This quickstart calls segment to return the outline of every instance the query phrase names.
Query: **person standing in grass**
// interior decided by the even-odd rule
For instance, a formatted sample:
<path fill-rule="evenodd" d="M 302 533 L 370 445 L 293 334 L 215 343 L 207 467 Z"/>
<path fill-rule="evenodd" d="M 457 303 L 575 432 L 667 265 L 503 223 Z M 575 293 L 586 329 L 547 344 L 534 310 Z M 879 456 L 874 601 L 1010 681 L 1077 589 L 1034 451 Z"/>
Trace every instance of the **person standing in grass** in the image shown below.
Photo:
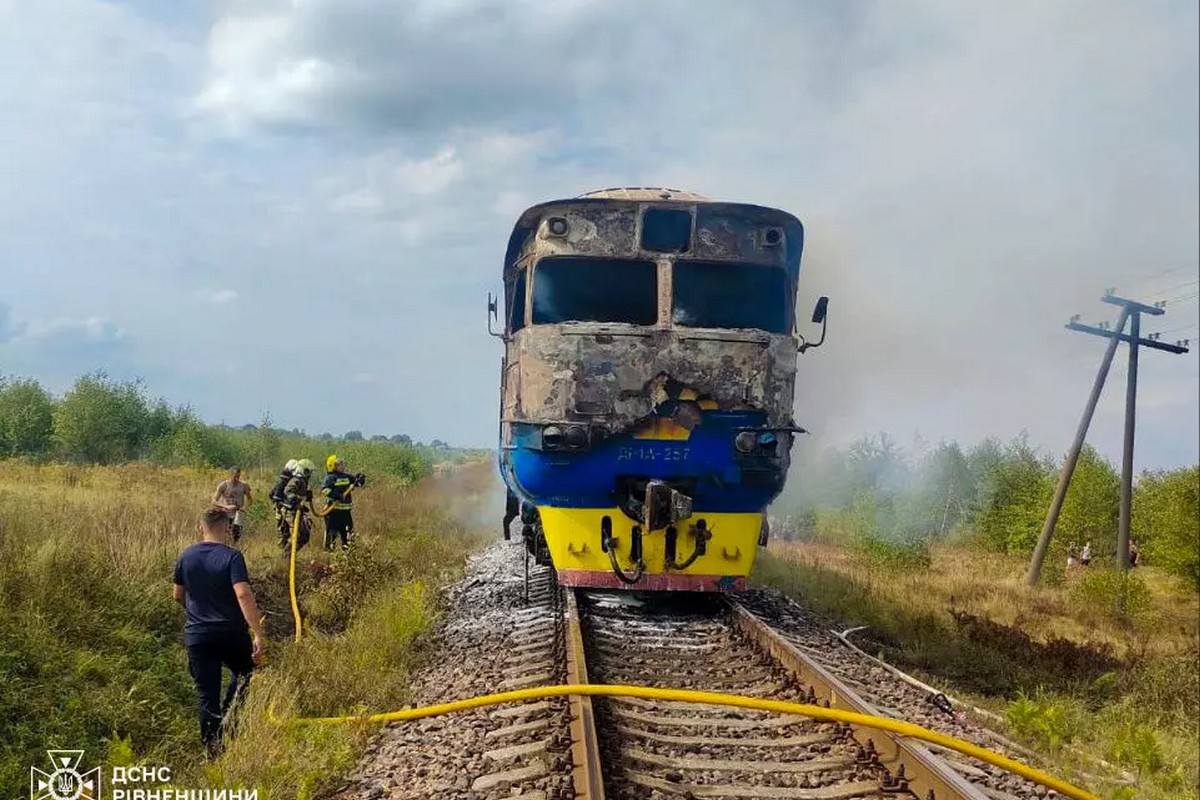
<path fill-rule="evenodd" d="M 287 482 L 283 490 L 279 521 L 280 545 L 282 553 L 286 556 L 290 553 L 291 532 L 294 524 L 298 520 L 296 548 L 301 548 L 308 543 L 310 532 L 310 520 L 306 511 L 310 511 L 313 494 L 308 482 L 316 466 L 308 459 L 300 459 L 294 464 L 292 476 Z"/>
<path fill-rule="evenodd" d="M 222 731 L 248 686 L 250 677 L 264 650 L 265 637 L 260 613 L 249 580 L 247 567 L 242 553 L 229 545 L 231 517 L 223 507 L 214 507 L 204 512 L 199 525 L 202 541 L 185 548 L 174 567 L 174 599 L 185 607 L 184 644 L 188 654 L 190 672 L 197 690 L 200 736 L 209 758 L 215 758 L 220 753 Z M 223 667 L 232 672 L 229 685 L 222 698 Z"/>
<path fill-rule="evenodd" d="M 325 551 L 332 550 L 336 541 L 340 539 L 342 549 L 347 551 L 353 532 L 354 524 L 352 512 L 353 504 L 353 489 L 365 485 L 365 476 L 361 474 L 352 475 L 346 471 L 344 461 L 337 456 L 330 454 L 326 461 L 327 474 L 320 491 L 328 503 L 324 515 L 326 532 L 324 542 Z"/>
<path fill-rule="evenodd" d="M 236 543 L 240 540 L 243 528 L 244 517 L 243 512 L 252 500 L 252 494 L 249 484 L 241 480 L 241 468 L 236 466 L 231 469 L 229 478 L 220 482 L 217 487 L 212 500 L 213 505 L 225 509 L 232 517 L 231 529 L 233 541 Z"/>
<path fill-rule="evenodd" d="M 1087 567 L 1090 563 L 1092 554 L 1092 550 L 1090 540 L 1087 540 L 1080 554 L 1080 562 L 1082 566 Z"/>

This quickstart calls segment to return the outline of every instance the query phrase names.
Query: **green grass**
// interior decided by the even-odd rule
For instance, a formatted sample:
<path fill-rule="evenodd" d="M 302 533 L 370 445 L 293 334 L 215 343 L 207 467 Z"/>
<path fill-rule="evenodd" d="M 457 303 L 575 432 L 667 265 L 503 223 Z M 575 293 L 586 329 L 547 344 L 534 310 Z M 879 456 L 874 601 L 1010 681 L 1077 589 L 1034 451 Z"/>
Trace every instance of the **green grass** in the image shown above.
<path fill-rule="evenodd" d="M 438 614 L 435 588 L 460 570 L 466 552 L 478 542 L 470 523 L 446 513 L 445 497 L 481 498 L 492 485 L 489 465 L 460 468 L 457 477 L 408 488 L 393 480 L 376 480 L 357 497 L 358 548 L 330 557 L 312 546 L 300 552 L 298 571 L 306 628 L 303 641 L 292 644 L 285 569 L 262 500 L 253 508 L 243 545 L 260 605 L 268 615 L 267 665 L 257 674 L 235 743 L 215 766 L 200 762 L 193 693 L 181 640 L 182 611 L 171 597 L 171 569 L 178 552 L 196 539 L 195 522 L 221 475 L 217 472 L 132 465 L 116 468 L 45 466 L 0 462 L 0 721 L 0 796 L 23 796 L 31 765 L 42 765 L 46 748 L 85 749 L 90 763 L 168 765 L 181 789 L 243 785 L 260 789 L 260 797 L 301 798 L 352 766 L 365 732 L 351 728 L 286 731 L 266 721 L 266 704 L 273 701 L 281 714 L 335 714 L 402 703 L 410 673 L 422 656 L 421 640 Z M 252 475 L 261 499 L 271 475 Z"/>

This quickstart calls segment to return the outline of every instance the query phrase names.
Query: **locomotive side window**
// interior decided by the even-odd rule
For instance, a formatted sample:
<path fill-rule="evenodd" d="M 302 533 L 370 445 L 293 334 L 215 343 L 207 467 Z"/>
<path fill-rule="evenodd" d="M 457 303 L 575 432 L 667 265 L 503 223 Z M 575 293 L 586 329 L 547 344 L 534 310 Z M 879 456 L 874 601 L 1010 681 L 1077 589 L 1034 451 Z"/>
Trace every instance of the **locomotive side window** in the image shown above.
<path fill-rule="evenodd" d="M 716 262 L 676 261 L 673 267 L 673 322 L 677 325 L 700 328 L 732 328 L 755 329 L 782 334 L 790 333 L 788 277 L 784 269 L 775 267 Z"/>
<path fill-rule="evenodd" d="M 510 333 L 514 333 L 524 327 L 525 323 L 526 293 L 526 278 L 527 270 L 523 269 L 518 272 L 512 288 L 512 297 L 510 305 L 509 328 Z"/>
<path fill-rule="evenodd" d="M 652 325 L 657 321 L 657 266 L 653 261 L 564 256 L 542 258 L 535 266 L 532 303 L 533 324 L 555 324 L 567 322 L 604 322 Z"/>

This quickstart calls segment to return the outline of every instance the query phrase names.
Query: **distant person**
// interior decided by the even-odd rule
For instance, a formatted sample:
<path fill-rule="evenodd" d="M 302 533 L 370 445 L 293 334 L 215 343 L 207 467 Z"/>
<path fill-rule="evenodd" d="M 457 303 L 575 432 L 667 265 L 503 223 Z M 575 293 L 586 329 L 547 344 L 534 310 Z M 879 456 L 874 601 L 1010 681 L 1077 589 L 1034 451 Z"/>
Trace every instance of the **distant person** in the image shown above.
<path fill-rule="evenodd" d="M 1077 565 L 1076 552 L 1076 545 L 1073 544 L 1068 546 L 1067 553 L 1067 568 L 1069 569 Z"/>
<path fill-rule="evenodd" d="M 1138 566 L 1140 551 L 1135 541 L 1131 540 L 1129 546 L 1129 563 L 1130 567 L 1135 568 Z"/>
<path fill-rule="evenodd" d="M 213 505 L 224 509 L 232 515 L 231 529 L 234 543 L 240 542 L 244 521 L 244 510 L 252 500 L 252 494 L 249 484 L 241 480 L 241 468 L 236 466 L 231 469 L 229 478 L 220 482 L 217 487 L 212 500 Z"/>
<path fill-rule="evenodd" d="M 1090 563 L 1092 555 L 1090 540 L 1085 543 L 1080 555 L 1080 562 L 1082 566 L 1087 567 Z"/>
<path fill-rule="evenodd" d="M 200 735 L 209 758 L 215 758 L 220 752 L 222 731 L 248 687 L 250 676 L 263 653 L 265 640 L 260 613 L 251 587 L 243 554 L 229 545 L 231 518 L 224 508 L 214 507 L 204 512 L 199 525 L 202 541 L 185 548 L 174 568 L 174 598 L 185 607 L 184 644 L 187 650 L 190 670 L 198 696 Z M 231 671 L 231 679 L 223 698 L 221 691 L 223 666 Z"/>
<path fill-rule="evenodd" d="M 282 501 L 280 505 L 280 545 L 285 554 L 289 552 L 292 530 L 298 518 L 298 525 L 296 546 L 298 550 L 306 545 L 310 537 L 310 521 L 306 510 L 311 511 L 312 491 L 308 482 L 315 468 L 310 459 L 300 459 L 295 463 L 292 476 L 286 483 L 282 492 Z"/>
<path fill-rule="evenodd" d="M 327 502 L 325 513 L 325 530 L 324 547 L 327 551 L 332 550 L 336 540 L 340 539 L 342 549 L 347 550 L 353 534 L 354 522 L 352 513 L 354 488 L 365 485 L 365 476 L 361 473 L 352 475 L 346 471 L 344 461 L 335 455 L 330 454 L 326 461 L 327 474 L 323 482 L 321 492 Z"/>

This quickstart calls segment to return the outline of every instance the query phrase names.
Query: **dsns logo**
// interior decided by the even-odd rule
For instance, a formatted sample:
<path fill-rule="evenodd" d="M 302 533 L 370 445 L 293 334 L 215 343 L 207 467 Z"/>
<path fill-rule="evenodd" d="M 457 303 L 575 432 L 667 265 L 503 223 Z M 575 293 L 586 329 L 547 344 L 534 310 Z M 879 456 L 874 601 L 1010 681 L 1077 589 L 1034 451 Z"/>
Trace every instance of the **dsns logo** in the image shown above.
<path fill-rule="evenodd" d="M 31 800 L 101 800 L 101 772 L 99 766 L 85 773 L 80 773 L 78 769 L 84 750 L 48 750 L 47 755 L 54 770 L 48 773 L 31 766 L 30 791 Z"/>

